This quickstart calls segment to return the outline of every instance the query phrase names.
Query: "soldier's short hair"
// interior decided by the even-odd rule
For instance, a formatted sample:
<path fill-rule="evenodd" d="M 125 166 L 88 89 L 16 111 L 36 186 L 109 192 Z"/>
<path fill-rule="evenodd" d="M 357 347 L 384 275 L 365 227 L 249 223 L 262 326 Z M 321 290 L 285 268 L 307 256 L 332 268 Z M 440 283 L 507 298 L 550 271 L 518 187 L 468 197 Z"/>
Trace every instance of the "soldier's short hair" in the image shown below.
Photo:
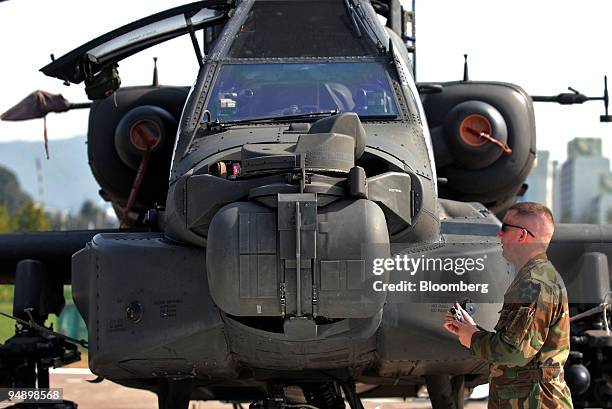
<path fill-rule="evenodd" d="M 554 224 L 554 219 L 551 210 L 546 206 L 536 202 L 520 202 L 511 206 L 508 211 L 512 210 L 516 212 L 520 216 L 536 216 L 543 215 L 550 220 L 550 222 Z"/>

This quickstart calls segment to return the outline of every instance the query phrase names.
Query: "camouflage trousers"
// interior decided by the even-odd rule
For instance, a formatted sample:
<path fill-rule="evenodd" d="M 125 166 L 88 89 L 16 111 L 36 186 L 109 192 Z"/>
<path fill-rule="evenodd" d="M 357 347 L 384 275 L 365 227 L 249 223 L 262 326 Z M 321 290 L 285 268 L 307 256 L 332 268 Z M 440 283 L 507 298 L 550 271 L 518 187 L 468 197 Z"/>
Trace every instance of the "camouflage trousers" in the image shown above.
<path fill-rule="evenodd" d="M 501 385 L 494 382 L 490 383 L 488 409 L 572 409 L 573 407 L 569 388 L 563 380 L 538 381 L 526 380 L 518 380 L 514 382 Z"/>

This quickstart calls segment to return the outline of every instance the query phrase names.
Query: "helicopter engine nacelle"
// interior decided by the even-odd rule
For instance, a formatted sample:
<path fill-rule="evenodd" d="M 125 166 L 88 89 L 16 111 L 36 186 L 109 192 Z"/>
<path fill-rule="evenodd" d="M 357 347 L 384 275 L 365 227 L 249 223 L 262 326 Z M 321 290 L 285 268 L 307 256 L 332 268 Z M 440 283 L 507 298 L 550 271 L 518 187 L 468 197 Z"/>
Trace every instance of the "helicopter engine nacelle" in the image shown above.
<path fill-rule="evenodd" d="M 144 157 L 148 156 L 144 177 L 135 202 L 131 210 L 139 214 L 151 208 L 157 203 L 164 204 L 168 187 L 167 183 L 173 146 L 180 117 L 189 88 L 183 87 L 140 86 L 121 88 L 108 98 L 94 102 L 90 110 L 88 136 L 88 159 L 93 174 L 101 188 L 100 193 L 103 198 L 112 202 L 115 208 L 126 206 L 136 175 Z"/>
<path fill-rule="evenodd" d="M 443 84 L 442 92 L 423 96 L 423 101 L 433 142 L 438 177 L 447 179 L 446 183 L 440 184 L 439 197 L 456 200 L 481 202 L 496 214 L 501 215 L 514 201 L 531 169 L 535 156 L 535 121 L 531 98 L 518 86 L 508 83 L 463 81 Z"/>

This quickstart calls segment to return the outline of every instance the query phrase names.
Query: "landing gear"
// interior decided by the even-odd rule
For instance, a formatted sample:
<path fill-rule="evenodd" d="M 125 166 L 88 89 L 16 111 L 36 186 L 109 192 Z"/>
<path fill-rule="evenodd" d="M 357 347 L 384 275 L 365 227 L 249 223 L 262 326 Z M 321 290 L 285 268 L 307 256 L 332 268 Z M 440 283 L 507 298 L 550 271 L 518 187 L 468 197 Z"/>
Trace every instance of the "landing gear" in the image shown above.
<path fill-rule="evenodd" d="M 157 391 L 158 401 L 158 409 L 188 409 L 191 395 L 191 380 L 187 379 L 185 380 L 172 380 L 162 379 Z"/>
<path fill-rule="evenodd" d="M 277 384 L 272 387 L 272 389 L 267 398 L 262 400 L 253 402 L 249 407 L 249 409 L 313 409 L 315 408 L 307 404 L 306 405 L 300 404 L 294 404 L 288 403 L 286 399 L 284 390 L 282 385 Z"/>
<path fill-rule="evenodd" d="M 464 407 L 465 381 L 464 376 L 461 375 L 450 377 L 446 375 L 429 375 L 425 377 L 427 388 L 432 406 L 433 409 L 463 409 Z"/>
<path fill-rule="evenodd" d="M 307 384 L 302 385 L 302 389 L 307 403 L 318 408 L 339 409 L 345 409 L 345 403 L 335 383 L 333 382 L 321 382 L 323 383 Z"/>
<path fill-rule="evenodd" d="M 344 393 L 351 409 L 364 409 L 363 405 L 356 391 L 356 386 L 354 380 L 350 379 L 348 382 L 341 385 Z"/>
<path fill-rule="evenodd" d="M 275 385 L 267 398 L 263 400 L 254 402 L 250 405 L 250 409 L 345 409 L 345 399 L 352 409 L 362 409 L 364 408 L 358 395 L 357 395 L 354 381 L 350 380 L 345 382 L 324 381 L 320 382 L 305 383 L 300 385 L 302 389 L 306 403 L 294 403 L 288 402 L 285 396 L 283 385 L 279 384 Z M 341 394 L 344 393 L 344 399 Z"/>

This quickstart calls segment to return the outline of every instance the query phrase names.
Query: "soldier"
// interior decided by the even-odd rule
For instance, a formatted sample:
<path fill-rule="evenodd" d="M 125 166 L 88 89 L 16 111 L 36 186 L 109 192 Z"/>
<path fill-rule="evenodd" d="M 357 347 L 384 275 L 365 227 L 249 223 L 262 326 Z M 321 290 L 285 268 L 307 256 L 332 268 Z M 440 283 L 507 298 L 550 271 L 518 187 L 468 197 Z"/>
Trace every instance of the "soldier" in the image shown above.
<path fill-rule="evenodd" d="M 462 321 L 457 321 L 450 312 L 445 316 L 444 328 L 457 335 L 461 344 L 470 349 L 471 354 L 490 362 L 490 387 L 488 408 L 514 408 L 562 409 L 573 408 L 570 391 L 564 380 L 563 368 L 570 351 L 570 326 L 567 294 L 562 279 L 548 259 L 545 252 L 554 232 L 553 216 L 548 208 L 537 203 L 523 202 L 514 205 L 508 210 L 498 236 L 501 240 L 504 258 L 513 264 L 518 272 L 504 296 L 504 303 L 499 320 L 492 333 L 477 326 L 465 310 L 456 304 L 463 317 Z"/>

